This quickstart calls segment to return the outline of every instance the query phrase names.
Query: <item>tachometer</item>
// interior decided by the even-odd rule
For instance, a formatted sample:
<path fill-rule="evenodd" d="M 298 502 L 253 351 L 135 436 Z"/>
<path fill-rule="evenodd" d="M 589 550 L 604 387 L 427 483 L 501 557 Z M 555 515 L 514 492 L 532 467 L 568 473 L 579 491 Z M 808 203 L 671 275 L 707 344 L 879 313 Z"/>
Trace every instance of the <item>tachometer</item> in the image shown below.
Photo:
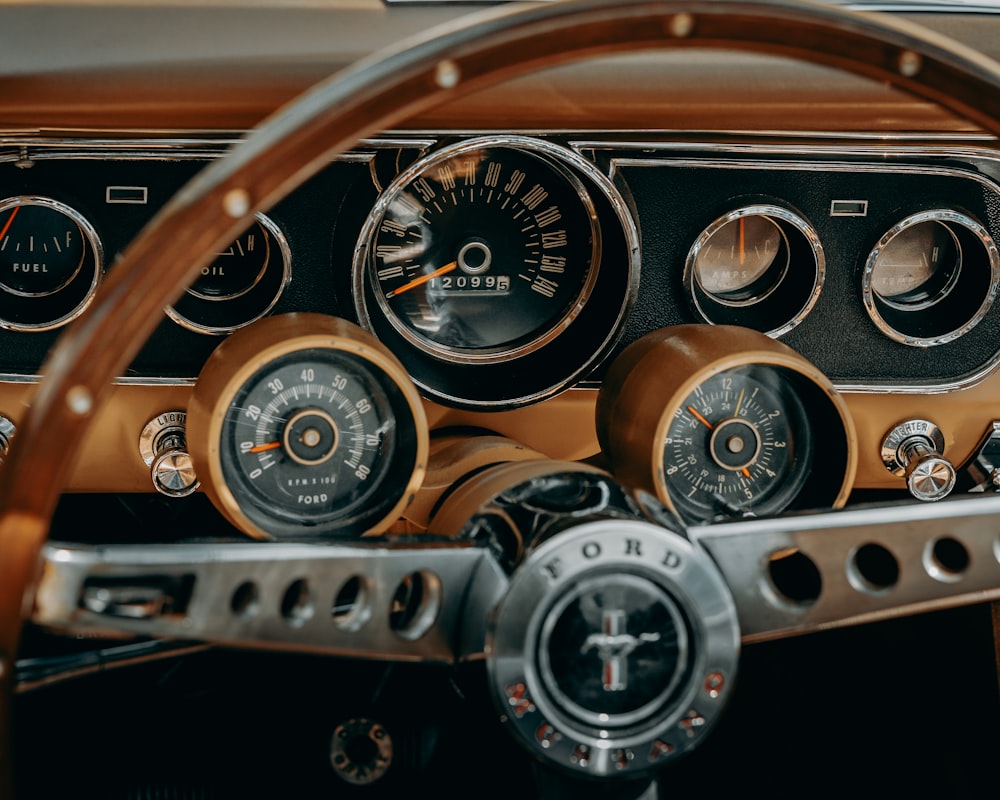
<path fill-rule="evenodd" d="M 350 537 L 384 530 L 410 500 L 425 470 L 427 446 L 426 424 L 416 391 L 395 359 L 355 325 L 318 315 L 291 315 L 267 319 L 230 337 L 209 359 L 196 386 L 189 416 L 189 440 L 199 473 L 212 500 L 236 525 L 251 535 L 284 539 L 321 536 Z"/>

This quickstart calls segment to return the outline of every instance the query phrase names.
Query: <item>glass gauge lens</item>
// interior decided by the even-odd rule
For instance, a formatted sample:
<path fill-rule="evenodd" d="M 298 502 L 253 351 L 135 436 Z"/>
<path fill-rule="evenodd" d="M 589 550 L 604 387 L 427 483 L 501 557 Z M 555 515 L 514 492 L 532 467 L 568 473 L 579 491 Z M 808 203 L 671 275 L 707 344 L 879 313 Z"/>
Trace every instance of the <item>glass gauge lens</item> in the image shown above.
<path fill-rule="evenodd" d="M 889 306 L 907 310 L 915 310 L 934 303 L 946 296 L 957 280 L 961 267 L 961 250 L 957 238 L 948 226 L 936 220 L 927 220 L 902 229 L 882 246 L 871 268 L 871 288 Z"/>
<path fill-rule="evenodd" d="M 763 365 L 730 369 L 704 380 L 682 403 L 669 426 L 663 451 L 663 473 L 667 491 L 679 511 L 689 519 L 702 520 L 719 516 L 760 515 L 779 512 L 794 499 L 806 478 L 812 458 L 812 441 L 803 406 L 776 371 Z"/>
<path fill-rule="evenodd" d="M 81 269 L 86 253 L 85 236 L 79 224 L 53 205 L 37 204 L 28 200 L 17 200 L 0 212 L 0 286 L 11 294 L 28 297 L 41 297 L 53 294 L 68 285 Z"/>
<path fill-rule="evenodd" d="M 789 265 L 789 246 L 784 232 L 771 218 L 762 214 L 746 214 L 727 221 L 707 236 L 693 260 L 694 277 L 703 291 L 721 303 L 740 303 L 748 301 L 758 301 L 771 292 L 782 280 Z"/>
<path fill-rule="evenodd" d="M 268 265 L 270 250 L 270 238 L 267 230 L 260 221 L 256 222 L 222 252 L 218 254 L 212 263 L 202 269 L 200 277 L 187 289 L 188 293 L 199 298 L 209 300 L 226 300 L 238 297 L 250 291 L 261 280 Z"/>
<path fill-rule="evenodd" d="M 454 150 L 405 174 L 380 202 L 363 269 L 368 272 L 366 282 L 379 311 L 408 342 L 440 359 L 490 362 L 534 351 L 553 339 L 580 313 L 597 275 L 595 212 L 582 185 L 570 172 L 541 155 L 508 145 Z"/>
<path fill-rule="evenodd" d="M 290 353 L 271 362 L 244 382 L 233 399 L 223 425 L 220 449 L 222 473 L 241 510 L 261 529 L 275 535 L 306 535 L 325 532 L 342 534 L 363 532 L 367 523 L 382 516 L 395 502 L 412 474 L 415 440 L 405 401 L 398 388 L 368 364 L 341 351 L 315 348 Z"/>

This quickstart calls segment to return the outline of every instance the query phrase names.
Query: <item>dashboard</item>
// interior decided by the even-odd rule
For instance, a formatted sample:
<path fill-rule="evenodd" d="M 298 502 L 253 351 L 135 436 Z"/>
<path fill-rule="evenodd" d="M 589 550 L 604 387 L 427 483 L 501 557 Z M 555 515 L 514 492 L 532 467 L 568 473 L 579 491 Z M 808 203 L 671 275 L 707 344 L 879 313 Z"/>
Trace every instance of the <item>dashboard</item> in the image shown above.
<path fill-rule="evenodd" d="M 923 775 L 910 767 L 924 724 L 975 729 L 995 711 L 996 498 L 1000 469 L 1000 150 L 993 135 L 935 104 L 869 79 L 775 54 L 698 48 L 599 56 L 500 82 L 371 133 L 336 156 L 324 157 L 275 204 L 250 212 L 247 195 L 225 194 L 222 213 L 251 222 L 196 264 L 95 408 L 74 386 L 63 405 L 91 423 L 70 464 L 45 535 L 30 605 L 0 597 L 0 635 L 26 619 L 10 695 L 19 795 L 48 796 L 73 782 L 42 764 L 51 735 L 72 774 L 85 774 L 112 737 L 127 768 L 95 780 L 112 796 L 254 796 L 255 792 L 387 797 L 411 784 L 462 797 L 470 780 L 454 764 L 504 762 L 503 791 L 529 785 L 546 798 L 601 792 L 638 799 L 701 786 L 719 759 L 735 759 L 734 787 L 780 743 L 791 753 L 782 773 L 796 791 L 810 785 L 846 737 L 858 737 L 858 763 L 830 780 L 839 789 L 878 766 L 870 791 L 984 788 L 995 735 L 944 744 Z M 120 291 L 137 242 L 188 201 L 204 176 L 239 159 L 271 117 L 317 82 L 437 23 L 449 37 L 475 5 L 337 2 L 0 5 L 11 56 L 0 70 L 0 451 L 16 468 L 21 431 L 39 402 L 66 352 L 103 322 L 103 297 Z M 996 57 L 996 13 L 917 5 L 888 11 Z M 89 720 L 92 741 L 44 725 L 55 713 Z M 193 250 L 204 240 L 196 224 L 169 229 L 166 237 Z M 858 708 L 885 722 L 891 743 L 870 741 Z M 459 79 L 459 53 L 436 64 L 437 86 Z M 800 714 L 818 739 L 789 740 L 789 720 Z M 138 718 L 152 743 L 124 741 L 121 727 Z M 246 765 L 247 731 L 271 758 Z M 683 12 L 664 23 L 670 36 L 689 35 Z M 508 5 L 543 16 L 542 3 Z M 958 684 L 977 702 L 955 703 Z"/>
<path fill-rule="evenodd" d="M 749 144 L 670 137 L 646 138 L 593 131 L 587 134 L 407 134 L 370 140 L 330 164 L 238 238 L 166 312 L 154 335 L 117 381 L 116 397 L 131 398 L 112 412 L 117 458 L 109 459 L 103 447 L 87 448 L 70 488 L 79 491 L 137 491 L 150 488 L 138 444 L 143 426 L 166 410 L 181 409 L 208 357 L 226 336 L 266 316 L 297 312 L 320 313 L 360 323 L 391 348 L 420 388 L 432 427 L 472 425 L 517 439 L 555 459 L 586 459 L 601 452 L 595 425 L 582 424 L 569 440 L 544 422 L 525 434 L 519 429 L 551 401 L 556 413 L 593 418 L 600 383 L 618 353 L 648 333 L 678 325 L 742 326 L 788 345 L 828 376 L 858 426 L 856 489 L 895 489 L 899 480 L 881 464 L 881 442 L 901 419 L 901 408 L 921 408 L 921 417 L 948 418 L 942 428 L 952 460 L 966 463 L 987 431 L 986 420 L 963 411 L 970 400 L 988 392 L 997 364 L 997 160 L 987 147 L 972 141 L 957 144 L 786 142 L 771 138 Z M 233 141 L 205 136 L 194 139 L 10 140 L 3 166 L 7 197 L 0 203 L 6 255 L 0 357 L 14 399 L 37 379 L 43 358 L 64 326 L 86 310 L 106 271 L 160 206 Z M 399 197 L 422 199 L 414 185 L 445 194 L 451 176 L 481 163 L 477 194 L 460 189 L 422 230 L 398 218 Z M 521 322 L 463 332 L 421 332 L 420 301 L 436 293 L 456 329 L 521 314 Z M 442 274 L 408 295 L 405 311 L 387 303 L 423 262 L 447 268 L 446 248 L 463 259 L 460 277 Z M 558 220 L 529 235 L 503 227 L 541 210 Z M 512 192 L 497 184 L 497 202 L 484 200 L 501 171 L 531 184 Z M 434 252 L 412 255 L 418 236 L 435 239 Z M 21 251 L 41 253 L 27 274 Z M 583 234 L 567 239 L 573 213 Z M 17 424 L 17 399 L 7 402 L 8 416 Z M 385 254 L 412 251 L 399 264 Z M 48 254 L 61 241 L 75 250 Z"/>

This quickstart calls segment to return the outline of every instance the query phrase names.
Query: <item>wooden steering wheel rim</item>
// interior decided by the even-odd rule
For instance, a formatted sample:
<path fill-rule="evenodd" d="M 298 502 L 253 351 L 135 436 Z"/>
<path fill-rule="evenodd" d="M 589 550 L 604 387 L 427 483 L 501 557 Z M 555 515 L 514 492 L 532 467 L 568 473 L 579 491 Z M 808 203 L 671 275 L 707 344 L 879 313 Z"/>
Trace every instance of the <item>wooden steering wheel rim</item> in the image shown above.
<path fill-rule="evenodd" d="M 704 0 L 569 0 L 524 8 L 503 7 L 478 14 L 360 62 L 319 85 L 273 115 L 228 156 L 208 166 L 148 224 L 110 272 L 91 310 L 65 332 L 42 369 L 44 377 L 18 430 L 17 441 L 0 476 L 0 796 L 13 796 L 10 731 L 15 659 L 24 618 L 28 616 L 50 518 L 86 430 L 114 378 L 121 373 L 160 321 L 161 313 L 217 251 L 249 225 L 254 213 L 269 207 L 362 138 L 457 97 L 528 72 L 592 56 L 666 48 L 733 49 L 798 58 L 889 83 L 1000 135 L 1000 66 L 973 51 L 902 21 L 794 0 L 735 2 Z"/>

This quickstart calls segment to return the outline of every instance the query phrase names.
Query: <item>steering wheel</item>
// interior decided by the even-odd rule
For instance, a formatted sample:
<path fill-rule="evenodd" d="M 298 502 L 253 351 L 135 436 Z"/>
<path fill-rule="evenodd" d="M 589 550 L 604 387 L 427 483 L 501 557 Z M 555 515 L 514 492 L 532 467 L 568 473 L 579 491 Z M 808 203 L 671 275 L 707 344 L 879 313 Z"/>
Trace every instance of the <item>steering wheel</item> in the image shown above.
<path fill-rule="evenodd" d="M 0 795 L 13 796 L 10 735 L 15 658 L 24 621 L 30 614 L 49 522 L 81 441 L 116 376 L 127 366 L 159 321 L 162 308 L 172 302 L 216 252 L 248 226 L 255 213 L 268 208 L 360 139 L 460 96 L 528 72 L 592 56 L 667 48 L 741 49 L 817 62 L 887 83 L 933 102 L 1000 137 L 1000 66 L 967 49 L 907 23 L 794 0 L 723 2 L 668 0 L 569 0 L 530 7 L 491 9 L 364 60 L 319 85 L 271 117 L 229 155 L 205 169 L 152 220 L 114 266 L 89 313 L 63 335 L 42 370 L 45 377 L 34 396 L 0 480 L 0 772 Z M 699 540 L 718 562 L 736 598 L 744 639 L 766 638 L 775 632 L 743 610 L 753 605 L 758 578 L 733 566 L 749 537 L 785 536 L 798 542 L 839 524 L 836 512 L 811 521 L 780 521 L 750 530 L 734 522 Z M 991 498 L 973 502 L 938 504 L 930 524 L 953 521 L 950 535 L 980 537 L 999 508 Z M 893 602 L 916 609 L 947 605 L 950 601 L 914 585 Z M 852 608 L 831 613 L 831 625 L 865 620 L 867 611 Z M 838 549 L 818 549 L 819 570 L 840 570 Z M 871 531 L 900 519 L 898 515 L 864 518 Z"/>

